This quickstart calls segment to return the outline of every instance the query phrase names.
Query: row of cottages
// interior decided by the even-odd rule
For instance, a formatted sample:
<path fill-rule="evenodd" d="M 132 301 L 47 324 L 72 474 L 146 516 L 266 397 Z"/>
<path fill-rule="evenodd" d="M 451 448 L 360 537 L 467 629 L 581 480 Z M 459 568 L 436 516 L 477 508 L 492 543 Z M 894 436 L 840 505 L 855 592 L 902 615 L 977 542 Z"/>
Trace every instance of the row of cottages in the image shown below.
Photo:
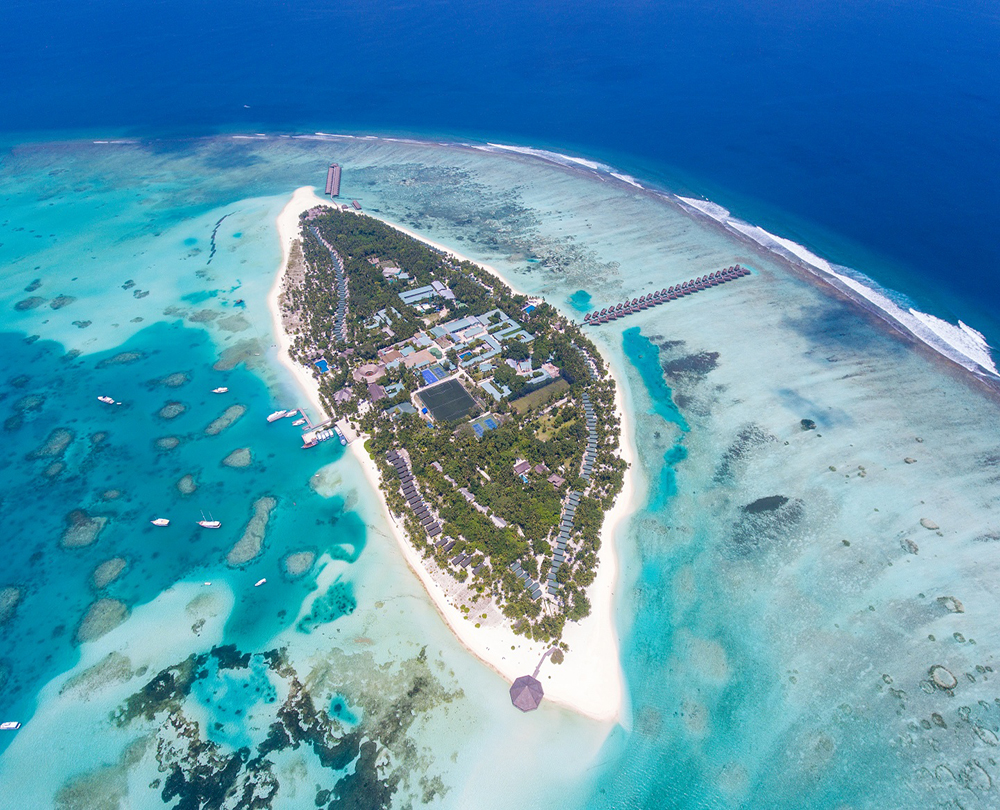
<path fill-rule="evenodd" d="M 583 393 L 582 397 L 584 405 L 586 424 L 588 432 L 588 439 L 583 459 L 583 464 L 581 476 L 585 481 L 589 481 L 593 470 L 593 466 L 596 460 L 597 446 L 597 432 L 596 415 L 588 393 Z"/>
<path fill-rule="evenodd" d="M 750 274 L 749 270 L 738 265 L 694 279 L 637 298 L 631 299 L 601 310 L 585 314 L 584 324 L 603 324 L 621 317 L 707 289 Z"/>
<path fill-rule="evenodd" d="M 340 256 L 322 237 L 316 228 L 310 225 L 309 229 L 317 240 L 325 247 L 330 254 L 336 275 L 337 307 L 334 316 L 334 332 L 341 341 L 347 342 L 348 337 L 346 324 L 347 306 L 347 287 L 346 272 Z"/>
<path fill-rule="evenodd" d="M 416 483 L 407 459 L 394 450 L 387 453 L 386 457 L 395 470 L 399 479 L 402 493 L 404 498 L 430 539 L 443 533 L 441 526 L 431 513 L 428 506 L 416 488 Z"/>
<path fill-rule="evenodd" d="M 557 580 L 558 571 L 568 557 L 567 545 L 574 528 L 575 516 L 581 493 L 573 491 L 568 494 L 564 511 L 560 524 L 558 534 L 556 538 L 552 561 L 547 576 L 547 589 L 550 595 L 555 596 L 561 587 Z"/>

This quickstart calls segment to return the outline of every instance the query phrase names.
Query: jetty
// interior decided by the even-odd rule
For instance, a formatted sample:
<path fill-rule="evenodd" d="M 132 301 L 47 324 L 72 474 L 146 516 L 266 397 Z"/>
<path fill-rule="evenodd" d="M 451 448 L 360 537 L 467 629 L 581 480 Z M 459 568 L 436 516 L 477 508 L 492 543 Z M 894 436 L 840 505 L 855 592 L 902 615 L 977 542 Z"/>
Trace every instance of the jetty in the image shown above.
<path fill-rule="evenodd" d="M 333 163 L 328 168 L 325 191 L 326 195 L 333 197 L 339 196 L 341 176 L 341 168 L 338 163 Z"/>
<path fill-rule="evenodd" d="M 604 324 L 643 310 L 685 297 L 751 274 L 749 270 L 739 265 L 734 266 L 673 286 L 596 311 L 585 314 L 583 321 L 583 325 L 595 325 Z"/>

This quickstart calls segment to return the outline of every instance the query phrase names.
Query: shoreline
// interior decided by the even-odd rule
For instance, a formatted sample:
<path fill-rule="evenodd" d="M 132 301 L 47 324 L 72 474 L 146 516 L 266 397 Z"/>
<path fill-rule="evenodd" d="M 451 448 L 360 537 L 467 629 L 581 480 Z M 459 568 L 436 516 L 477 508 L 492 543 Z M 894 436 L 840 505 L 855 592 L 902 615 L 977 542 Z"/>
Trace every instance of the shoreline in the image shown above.
<path fill-rule="evenodd" d="M 780 244 L 776 246 L 765 245 L 744 231 L 718 219 L 691 202 L 710 202 L 685 197 L 668 188 L 646 183 L 599 161 L 538 148 L 495 143 L 478 144 L 470 141 L 441 141 L 411 137 L 398 140 L 415 145 L 430 147 L 438 146 L 480 153 L 490 153 L 520 162 L 540 161 L 565 171 L 595 178 L 666 203 L 675 210 L 740 242 L 756 254 L 778 261 L 802 279 L 840 300 L 850 303 L 865 317 L 889 335 L 902 340 L 910 347 L 948 371 L 949 375 L 1000 401 L 1000 378 L 980 367 L 973 368 L 925 338 L 926 328 L 911 329 L 910 325 L 851 286 L 834 273 L 827 273 L 802 257 L 801 250 L 815 256 L 810 249 L 787 238 L 763 231 Z M 294 138 L 319 141 L 358 140 L 360 136 L 338 133 L 313 132 L 289 135 Z M 893 288 L 883 289 L 875 279 L 869 279 L 875 286 L 865 288 L 875 295 L 894 292 Z M 400 228 L 414 237 L 431 244 L 430 240 Z M 764 231 L 746 221 L 747 228 Z M 962 328 L 946 321 L 947 327 Z M 993 348 L 984 342 L 987 351 Z M 934 318 L 931 313 L 919 313 Z M 828 265 L 830 260 L 820 258 Z"/>
<path fill-rule="evenodd" d="M 580 623 L 569 623 L 563 636 L 570 648 L 562 664 L 543 663 L 538 676 L 545 692 L 545 699 L 610 726 L 621 721 L 625 697 L 614 616 L 614 602 L 618 577 L 618 561 L 614 541 L 617 530 L 634 509 L 633 471 L 635 462 L 630 421 L 624 407 L 624 394 L 617 375 L 610 371 L 616 383 L 615 405 L 621 422 L 620 453 L 628 465 L 623 476 L 623 487 L 602 524 L 598 574 L 586 593 L 591 601 L 591 613 Z M 387 522 L 406 561 L 420 581 L 435 608 L 462 646 L 509 682 L 533 673 L 550 645 L 516 635 L 497 614 L 477 627 L 452 600 L 461 599 L 463 588 L 442 574 L 440 582 L 389 511 L 376 465 L 358 439 L 348 447 L 377 496 Z M 314 408 L 326 416 L 319 398 L 318 383 L 288 355 L 290 340 L 283 330 L 279 299 L 292 242 L 298 235 L 299 214 L 317 205 L 332 206 L 307 186 L 297 189 L 276 220 L 282 245 L 282 261 L 268 299 L 278 348 L 277 357 L 307 395 Z M 372 217 L 424 243 L 453 255 L 458 261 L 469 261 L 510 286 L 500 272 L 380 217 Z"/>
<path fill-rule="evenodd" d="M 292 342 L 283 327 L 280 299 L 292 245 L 299 232 L 299 215 L 324 200 L 315 195 L 313 187 L 299 187 L 275 219 L 282 252 L 281 263 L 268 296 L 268 306 L 271 316 L 273 333 L 277 343 L 277 359 L 284 368 L 289 371 L 307 397 L 320 422 L 328 418 L 320 396 L 318 381 L 303 367 L 291 359 L 289 351 Z"/>

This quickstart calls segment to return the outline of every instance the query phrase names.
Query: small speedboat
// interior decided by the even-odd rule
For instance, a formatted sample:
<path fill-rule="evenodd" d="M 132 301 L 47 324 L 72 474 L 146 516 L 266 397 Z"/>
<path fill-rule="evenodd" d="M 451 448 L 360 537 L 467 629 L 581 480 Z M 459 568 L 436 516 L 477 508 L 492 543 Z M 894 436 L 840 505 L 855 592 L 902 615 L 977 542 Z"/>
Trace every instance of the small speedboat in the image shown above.
<path fill-rule="evenodd" d="M 288 412 L 285 410 L 279 410 L 274 412 L 267 417 L 267 422 L 273 422 L 278 420 L 286 416 Z"/>
<path fill-rule="evenodd" d="M 266 578 L 262 578 L 256 582 L 254 586 L 254 587 L 258 587 L 266 583 Z"/>
<path fill-rule="evenodd" d="M 157 518 L 150 521 L 152 525 L 159 527 L 164 527 L 169 526 L 170 520 L 165 518 Z"/>
<path fill-rule="evenodd" d="M 300 426 L 307 423 L 305 418 L 300 418 L 292 423 L 294 427 L 295 426 Z"/>
<path fill-rule="evenodd" d="M 14 721 L 8 721 L 0 723 L 0 730 L 16 730 L 21 727 L 21 723 Z"/>
<path fill-rule="evenodd" d="M 115 404 L 115 400 L 109 396 L 98 396 L 98 400 L 103 403 L 108 404 Z"/>
<path fill-rule="evenodd" d="M 218 387 L 214 389 L 213 388 L 212 393 L 219 394 L 225 393 L 229 391 L 228 387 Z"/>

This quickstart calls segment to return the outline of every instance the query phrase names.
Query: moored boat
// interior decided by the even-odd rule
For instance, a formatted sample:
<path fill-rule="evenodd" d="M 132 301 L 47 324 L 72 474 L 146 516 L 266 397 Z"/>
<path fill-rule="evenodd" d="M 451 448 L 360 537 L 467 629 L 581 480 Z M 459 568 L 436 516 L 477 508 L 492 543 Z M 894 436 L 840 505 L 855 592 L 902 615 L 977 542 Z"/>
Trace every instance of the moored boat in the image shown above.
<path fill-rule="evenodd" d="M 285 410 L 279 410 L 270 414 L 267 418 L 267 422 L 273 422 L 278 420 L 286 416 L 288 412 Z"/>
<path fill-rule="evenodd" d="M 6 721 L 1 723 L 0 724 L 0 730 L 16 730 L 21 727 L 21 723 L 16 721 Z"/>
<path fill-rule="evenodd" d="M 210 514 L 206 519 L 204 513 L 202 513 L 202 519 L 196 523 L 203 528 L 212 529 L 217 529 L 221 527 L 221 522 L 212 518 Z"/>
<path fill-rule="evenodd" d="M 293 422 L 293 426 L 299 426 L 307 423 L 305 418 L 300 418 Z"/>
<path fill-rule="evenodd" d="M 170 520 L 165 518 L 157 518 L 150 521 L 152 525 L 159 527 L 164 527 L 169 526 Z"/>

